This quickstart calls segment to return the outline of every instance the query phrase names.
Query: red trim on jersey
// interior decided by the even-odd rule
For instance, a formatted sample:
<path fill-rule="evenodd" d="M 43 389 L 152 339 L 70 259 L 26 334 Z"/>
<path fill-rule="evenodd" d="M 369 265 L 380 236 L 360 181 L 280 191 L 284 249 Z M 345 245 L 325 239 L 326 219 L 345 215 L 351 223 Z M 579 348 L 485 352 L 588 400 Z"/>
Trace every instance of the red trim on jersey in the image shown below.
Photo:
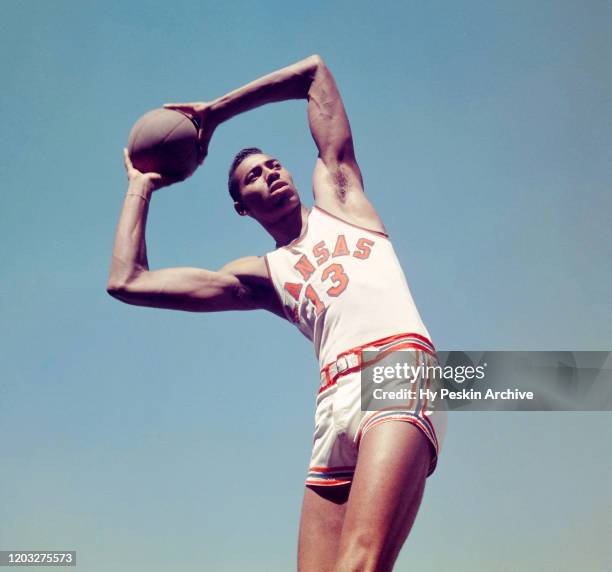
<path fill-rule="evenodd" d="M 436 452 L 439 451 L 439 445 L 435 428 L 432 422 L 426 414 L 422 415 L 418 414 L 412 409 L 408 407 L 396 408 L 398 407 L 391 407 L 382 409 L 373 414 L 369 418 L 359 429 L 355 441 L 358 447 L 364 434 L 372 427 L 387 420 L 395 420 L 412 422 L 420 427 L 422 431 L 426 434 L 434 446 Z"/>
<path fill-rule="evenodd" d="M 351 479 L 337 480 L 332 480 L 318 481 L 310 479 L 306 479 L 305 485 L 310 486 L 321 486 L 319 487 L 333 486 L 346 485 L 352 483 L 352 477 Z"/>
<path fill-rule="evenodd" d="M 381 231 L 378 231 L 366 228 L 347 221 L 325 210 L 320 207 L 315 205 L 313 208 L 318 210 L 324 214 L 328 216 L 344 223 L 355 228 L 369 232 L 376 235 L 381 236 L 389 240 L 389 235 Z"/>
<path fill-rule="evenodd" d="M 321 473 L 320 478 L 316 475 L 310 475 L 306 478 L 305 483 L 306 485 L 319 486 L 333 486 L 347 484 L 351 483 L 355 472 L 355 466 L 337 466 L 333 467 L 313 466 L 308 468 L 308 472 Z M 336 473 L 338 472 L 350 472 L 351 476 L 340 476 L 336 478 L 326 478 L 325 473 Z"/>
<path fill-rule="evenodd" d="M 294 323 L 294 320 L 292 320 L 291 316 L 287 314 L 286 308 L 283 302 L 283 300 L 275 285 L 270 268 L 268 257 L 267 253 L 264 257 L 265 264 L 267 273 L 273 289 L 280 304 L 283 313 L 286 319 L 292 323 Z"/>
<path fill-rule="evenodd" d="M 401 343 L 381 352 L 375 359 L 368 362 L 364 365 L 371 365 L 379 361 L 392 352 L 404 349 L 413 349 L 423 351 L 432 355 L 434 354 L 435 348 L 431 341 L 424 336 L 414 333 L 404 333 L 391 336 L 363 344 L 345 351 L 337 355 L 336 359 L 326 365 L 321 369 L 321 373 L 325 375 L 326 383 L 322 384 L 318 393 L 322 392 L 334 385 L 339 378 L 353 372 L 361 370 L 363 366 L 361 352 L 366 348 L 383 346 L 400 339 L 409 337 L 424 341 L 422 345 L 409 341 Z M 358 358 L 358 364 L 341 372 L 337 373 L 333 379 L 330 376 L 330 367 L 343 357 L 350 354 L 357 354 Z"/>
<path fill-rule="evenodd" d="M 420 418 L 403 416 L 398 414 L 396 417 L 391 415 L 377 419 L 366 425 L 361 432 L 359 439 L 359 443 L 369 430 L 381 424 L 391 421 L 401 421 L 411 423 L 417 426 L 428 438 L 435 446 L 429 433 L 429 429 Z"/>
<path fill-rule="evenodd" d="M 427 476 L 430 476 L 436 468 L 439 454 L 439 444 L 435 430 L 429 419 L 422 417 L 414 417 L 400 416 L 396 417 L 390 416 L 379 419 L 374 415 L 364 426 L 359 433 L 357 441 L 358 447 L 367 432 L 374 427 L 381 424 L 392 421 L 399 422 L 404 422 L 412 424 L 420 430 L 429 441 L 433 448 L 433 453 L 428 470 Z"/>
<path fill-rule="evenodd" d="M 347 471 L 354 470 L 356 466 L 347 466 L 327 467 L 317 466 L 313 466 L 308 469 L 310 471 L 324 472 Z"/>

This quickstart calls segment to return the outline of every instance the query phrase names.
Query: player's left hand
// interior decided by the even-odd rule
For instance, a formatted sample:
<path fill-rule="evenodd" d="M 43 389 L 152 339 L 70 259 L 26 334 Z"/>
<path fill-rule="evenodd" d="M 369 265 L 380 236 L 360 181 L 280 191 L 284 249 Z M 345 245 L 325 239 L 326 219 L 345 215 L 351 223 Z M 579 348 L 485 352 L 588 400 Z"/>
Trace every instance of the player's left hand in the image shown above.
<path fill-rule="evenodd" d="M 198 126 L 198 139 L 200 151 L 198 158 L 198 163 L 201 164 L 208 153 L 208 148 L 210 140 L 215 129 L 216 125 L 212 118 L 212 110 L 210 102 L 193 102 L 191 103 L 170 103 L 164 104 L 164 108 L 171 109 L 181 112 L 189 116 L 192 120 L 196 122 Z"/>

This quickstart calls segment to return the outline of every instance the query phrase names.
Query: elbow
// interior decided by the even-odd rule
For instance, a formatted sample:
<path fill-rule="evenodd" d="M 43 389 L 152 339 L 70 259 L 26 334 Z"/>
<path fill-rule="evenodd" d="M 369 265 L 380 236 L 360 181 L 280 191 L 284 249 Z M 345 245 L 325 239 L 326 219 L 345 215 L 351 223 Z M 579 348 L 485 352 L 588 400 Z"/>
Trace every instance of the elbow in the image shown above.
<path fill-rule="evenodd" d="M 322 57 L 318 54 L 314 54 L 303 60 L 306 64 L 305 68 L 305 72 L 307 80 L 307 97 L 310 97 L 312 89 L 326 77 L 329 73 L 329 72 Z"/>
<path fill-rule="evenodd" d="M 123 301 L 127 293 L 128 288 L 126 284 L 115 279 L 111 278 L 108 282 L 106 286 L 106 292 L 112 297 Z"/>
<path fill-rule="evenodd" d="M 318 54 L 314 54 L 308 57 L 312 66 L 315 70 L 316 70 L 324 66 L 326 64 L 325 63 L 322 57 Z"/>
<path fill-rule="evenodd" d="M 107 293 L 111 296 L 125 302 L 127 298 L 136 293 L 137 278 L 142 274 L 142 271 L 126 275 L 125 273 L 120 271 L 118 272 L 111 269 L 106 288 Z"/>
<path fill-rule="evenodd" d="M 124 287 L 118 283 L 110 281 L 109 281 L 106 287 L 106 291 L 110 296 L 114 298 L 118 298 L 124 290 Z"/>

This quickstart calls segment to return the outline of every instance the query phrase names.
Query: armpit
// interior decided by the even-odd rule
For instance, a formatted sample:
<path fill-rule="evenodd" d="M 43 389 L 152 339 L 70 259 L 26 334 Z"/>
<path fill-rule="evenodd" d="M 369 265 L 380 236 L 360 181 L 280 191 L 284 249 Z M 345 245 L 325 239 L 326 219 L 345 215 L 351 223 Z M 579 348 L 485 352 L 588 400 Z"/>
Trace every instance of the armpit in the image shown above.
<path fill-rule="evenodd" d="M 344 203 L 346 200 L 347 195 L 349 186 L 349 181 L 346 170 L 345 166 L 340 163 L 333 173 L 334 187 L 338 197 L 340 201 Z"/>

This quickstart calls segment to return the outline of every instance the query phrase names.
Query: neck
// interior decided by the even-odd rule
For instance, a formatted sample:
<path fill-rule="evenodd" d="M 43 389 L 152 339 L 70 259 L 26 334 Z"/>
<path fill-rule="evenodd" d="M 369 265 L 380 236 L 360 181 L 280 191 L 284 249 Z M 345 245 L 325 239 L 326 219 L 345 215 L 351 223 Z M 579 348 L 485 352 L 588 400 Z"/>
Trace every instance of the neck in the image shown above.
<path fill-rule="evenodd" d="M 305 228 L 309 211 L 304 205 L 300 204 L 300 206 L 289 213 L 281 219 L 272 223 L 261 223 L 269 234 L 274 238 L 277 247 L 285 246 L 297 238 L 301 236 L 302 232 Z"/>

